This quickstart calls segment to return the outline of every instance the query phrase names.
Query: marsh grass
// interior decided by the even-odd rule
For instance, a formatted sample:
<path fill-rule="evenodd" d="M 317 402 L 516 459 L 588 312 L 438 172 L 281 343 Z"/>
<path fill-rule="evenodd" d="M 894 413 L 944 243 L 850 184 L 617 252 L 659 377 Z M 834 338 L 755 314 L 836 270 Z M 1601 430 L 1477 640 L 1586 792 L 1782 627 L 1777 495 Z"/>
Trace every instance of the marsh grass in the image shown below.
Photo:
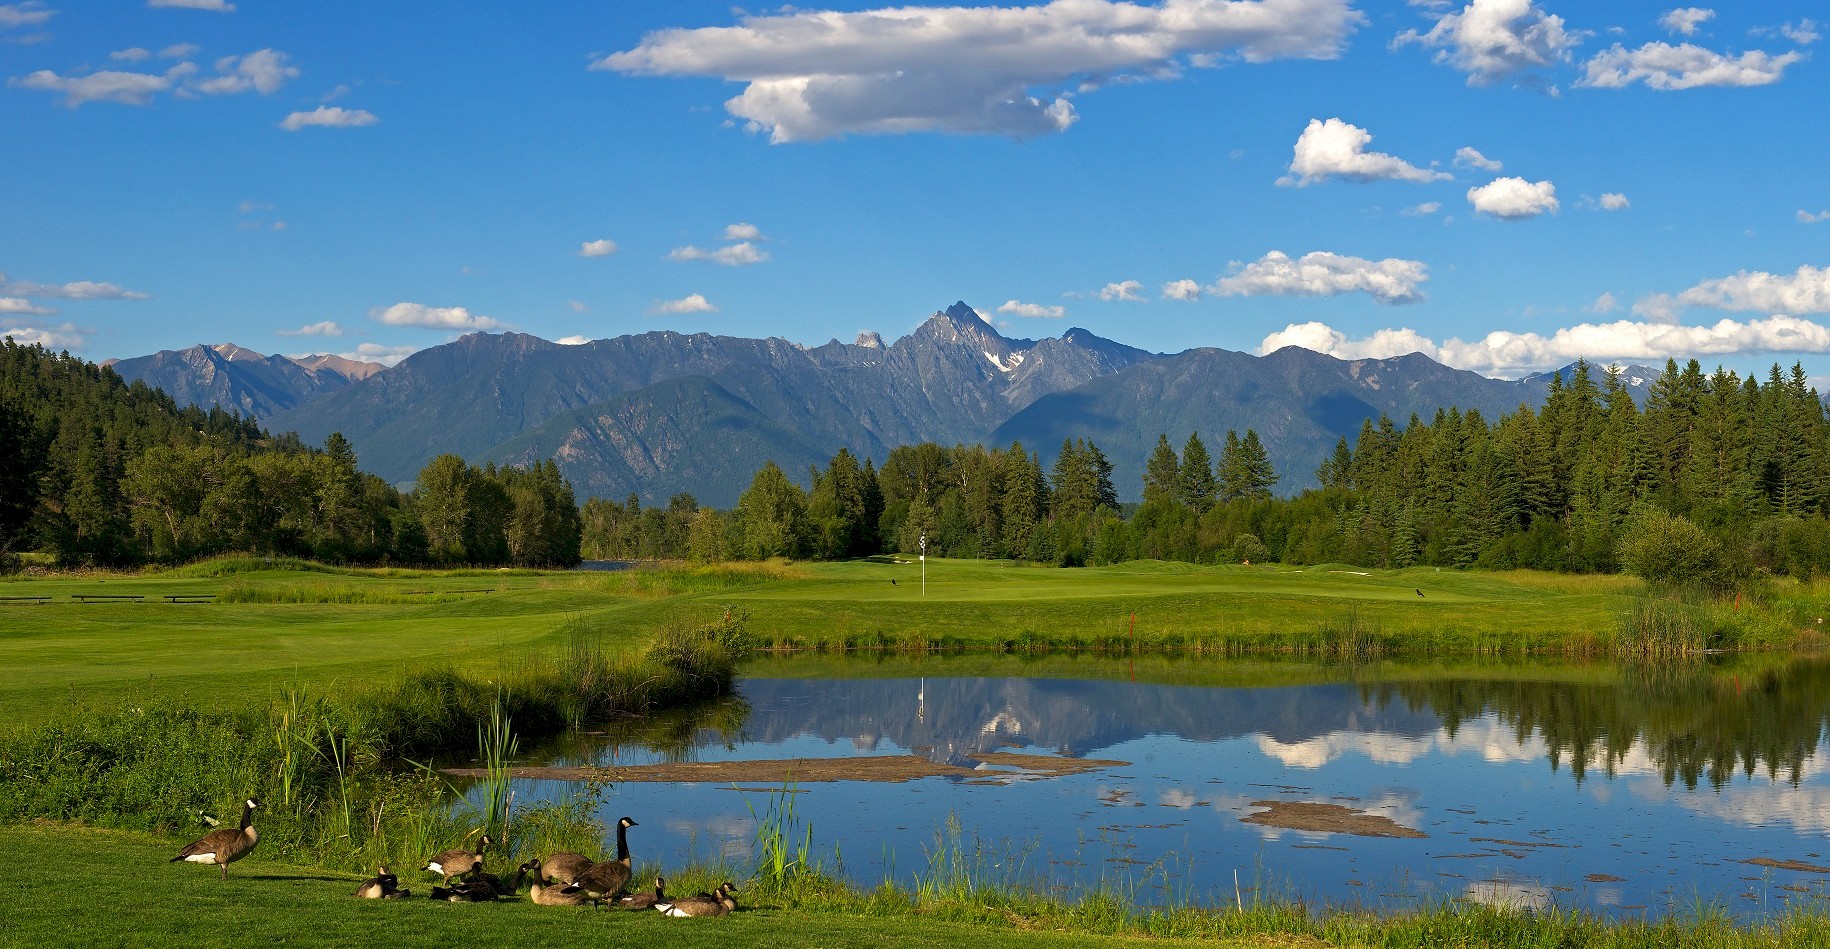
<path fill-rule="evenodd" d="M 416 605 L 455 602 L 486 594 L 494 590 L 440 591 L 436 590 L 412 591 L 348 583 L 313 582 L 280 585 L 246 581 L 233 581 L 224 585 L 217 597 L 218 604 Z"/>

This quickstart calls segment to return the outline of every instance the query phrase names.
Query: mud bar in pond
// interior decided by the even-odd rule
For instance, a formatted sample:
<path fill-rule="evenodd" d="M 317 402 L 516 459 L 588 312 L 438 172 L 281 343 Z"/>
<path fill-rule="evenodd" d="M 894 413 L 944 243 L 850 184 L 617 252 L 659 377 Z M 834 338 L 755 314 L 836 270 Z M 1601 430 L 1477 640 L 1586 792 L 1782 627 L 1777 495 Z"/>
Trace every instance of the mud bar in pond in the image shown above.
<path fill-rule="evenodd" d="M 1130 765 L 1124 761 L 1007 753 L 984 753 L 965 756 L 979 764 L 976 768 L 937 762 L 915 755 L 702 762 L 606 767 L 517 767 L 509 770 L 513 778 L 543 780 L 667 783 L 822 783 L 842 781 L 897 783 L 923 778 L 940 777 L 1011 780 L 1061 776 Z M 445 774 L 458 777 L 483 778 L 489 773 L 483 768 L 444 769 Z"/>
<path fill-rule="evenodd" d="M 1293 830 L 1328 833 L 1339 833 L 1365 837 L 1427 838 L 1427 834 L 1384 817 L 1337 805 L 1315 802 L 1262 800 L 1252 802 L 1252 806 L 1269 809 L 1241 818 L 1242 822 Z"/>

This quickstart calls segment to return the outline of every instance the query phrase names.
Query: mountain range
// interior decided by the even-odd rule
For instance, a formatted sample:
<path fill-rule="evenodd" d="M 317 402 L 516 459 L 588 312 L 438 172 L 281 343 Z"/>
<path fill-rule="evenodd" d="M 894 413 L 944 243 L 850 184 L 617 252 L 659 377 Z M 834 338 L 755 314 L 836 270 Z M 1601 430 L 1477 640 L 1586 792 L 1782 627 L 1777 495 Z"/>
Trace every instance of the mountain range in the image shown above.
<path fill-rule="evenodd" d="M 163 388 L 178 401 L 231 408 L 317 444 L 335 430 L 351 440 L 364 467 L 394 482 L 409 482 L 434 455 L 453 452 L 475 463 L 515 464 L 553 456 L 582 495 L 620 499 L 633 492 L 652 505 L 682 490 L 713 506 L 729 507 L 765 460 L 773 460 L 795 477 L 843 448 L 880 461 L 897 445 L 923 442 L 1004 445 L 1019 439 L 1049 466 L 1064 438 L 1091 437 L 1114 464 L 1114 482 L 1122 499 L 1140 495 L 1142 463 L 1161 432 L 1178 447 L 1198 430 L 1216 457 L 1227 429 L 1257 429 L 1287 493 L 1313 483 L 1315 469 L 1341 436 L 1353 438 L 1364 420 L 1386 413 L 1399 423 L 1444 407 L 1478 408 L 1489 417 L 1542 401 L 1550 373 L 1510 382 L 1444 366 L 1420 355 L 1346 361 L 1292 346 L 1264 356 L 1206 348 L 1164 355 L 1129 347 L 1078 328 L 1041 340 L 1006 338 L 963 301 L 932 315 L 913 332 L 887 345 L 875 332 L 811 348 L 788 341 L 660 331 L 565 346 L 522 333 L 477 333 L 413 354 L 390 369 L 328 357 L 266 357 L 234 346 L 200 346 L 114 363 L 121 375 Z M 1639 397 L 1656 373 L 1634 366 L 1624 373 Z"/>

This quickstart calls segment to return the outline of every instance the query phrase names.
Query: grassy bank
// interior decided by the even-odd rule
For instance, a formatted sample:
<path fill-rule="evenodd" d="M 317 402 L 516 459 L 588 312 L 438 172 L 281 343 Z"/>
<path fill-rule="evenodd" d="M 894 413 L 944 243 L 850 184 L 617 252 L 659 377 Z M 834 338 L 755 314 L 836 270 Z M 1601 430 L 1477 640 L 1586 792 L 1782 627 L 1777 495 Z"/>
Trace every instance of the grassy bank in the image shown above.
<path fill-rule="evenodd" d="M 1441 907 L 1415 914 L 1384 916 L 1345 911 L 1311 915 L 1296 905 L 1134 911 L 1098 895 L 1071 904 L 969 884 L 915 892 L 804 885 L 770 893 L 766 884 L 743 880 L 746 909 L 724 919 L 672 920 L 658 914 L 540 908 L 525 901 L 459 906 L 417 898 L 403 902 L 357 901 L 350 896 L 360 875 L 272 862 L 260 852 L 237 865 L 225 885 L 207 868 L 168 864 L 170 844 L 141 835 L 67 827 L 0 827 L 0 862 L 44 868 L 46 853 L 56 854 L 56 867 L 22 877 L 0 945 L 59 946 L 124 944 L 201 949 L 274 945 L 383 945 L 407 947 L 526 944 L 559 947 L 617 945 L 808 947 L 1046 947 L 1052 949 L 1136 946 L 1233 948 L 1244 947 L 1559 947 L 1563 949 L 1800 949 L 1830 944 L 1830 917 L 1797 914 L 1763 926 L 1736 927 L 1717 914 L 1655 922 L 1609 923 L 1592 917 L 1554 913 L 1533 917 L 1480 907 Z M 423 891 L 421 877 L 403 874 L 403 884 Z"/>

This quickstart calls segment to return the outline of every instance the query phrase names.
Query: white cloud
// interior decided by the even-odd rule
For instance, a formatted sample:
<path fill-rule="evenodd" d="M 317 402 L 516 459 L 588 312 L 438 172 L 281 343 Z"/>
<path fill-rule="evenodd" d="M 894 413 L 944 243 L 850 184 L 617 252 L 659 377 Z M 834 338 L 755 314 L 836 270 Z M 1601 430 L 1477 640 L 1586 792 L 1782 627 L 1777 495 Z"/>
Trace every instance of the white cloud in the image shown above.
<path fill-rule="evenodd" d="M 820 140 L 842 135 L 924 132 L 986 133 L 1022 137 L 1060 132 L 1075 122 L 1074 91 L 1122 78 L 1170 78 L 1187 65 L 1211 65 L 1225 58 L 1257 62 L 1296 57 L 1329 59 L 1340 55 L 1348 35 L 1367 20 L 1348 0 L 1166 0 L 1153 6 L 1108 0 L 1057 0 L 1032 6 L 910 7 L 847 12 L 784 9 L 779 15 L 743 15 L 739 26 L 664 30 L 648 34 L 636 48 L 601 58 L 591 68 L 646 75 L 714 77 L 747 85 L 724 107 L 752 131 L 769 131 L 773 142 Z"/>
<path fill-rule="evenodd" d="M 1483 171 L 1496 172 L 1503 170 L 1503 163 L 1486 157 L 1479 151 L 1471 147 L 1462 147 L 1456 151 L 1453 163 L 1456 168 L 1472 168 Z"/>
<path fill-rule="evenodd" d="M 1425 298 L 1418 286 L 1428 279 L 1427 266 L 1419 261 L 1390 258 L 1379 261 L 1324 252 L 1312 252 L 1294 260 L 1281 251 L 1271 251 L 1257 261 L 1247 264 L 1233 263 L 1228 275 L 1219 279 L 1209 291 L 1224 296 L 1286 295 L 1291 296 L 1332 296 L 1352 292 L 1362 292 L 1385 304 L 1414 303 Z"/>
<path fill-rule="evenodd" d="M 616 243 L 609 239 L 599 239 L 582 243 L 578 252 L 579 256 L 590 258 L 609 256 L 617 252 L 618 248 Z"/>
<path fill-rule="evenodd" d="M 135 47 L 112 52 L 108 55 L 111 60 L 123 62 L 139 62 L 151 57 L 151 52 L 143 48 Z"/>
<path fill-rule="evenodd" d="M 27 0 L 16 4 L 0 4 L 0 29 L 8 29 L 20 26 L 42 25 L 55 15 L 56 11 L 50 9 L 40 0 Z"/>
<path fill-rule="evenodd" d="M 560 345 L 573 346 L 586 344 L 592 341 L 589 337 L 582 335 L 571 335 L 553 341 Z"/>
<path fill-rule="evenodd" d="M 38 70 L 22 78 L 16 77 L 7 79 L 10 86 L 64 94 L 66 106 L 74 108 L 88 102 L 113 102 L 131 105 L 147 105 L 156 94 L 172 89 L 173 80 L 165 75 L 106 70 L 94 72 L 83 76 L 62 76 L 51 70 Z"/>
<path fill-rule="evenodd" d="M 1703 281 L 1676 296 L 1677 304 L 1729 310 L 1795 314 L 1830 313 L 1830 267 L 1820 269 L 1806 265 L 1789 275 L 1752 271 L 1741 271 L 1731 276 Z"/>
<path fill-rule="evenodd" d="M 1514 376 L 1564 365 L 1582 357 L 1594 362 L 1652 362 L 1665 359 L 1741 354 L 1830 352 L 1830 328 L 1795 316 L 1779 315 L 1746 322 L 1725 319 L 1706 327 L 1630 321 L 1585 323 L 1556 330 L 1552 335 L 1496 331 L 1474 342 L 1451 338 L 1439 344 L 1409 329 L 1384 329 L 1358 340 L 1322 323 L 1294 324 L 1266 338 L 1259 352 L 1270 352 L 1285 345 L 1297 345 L 1345 359 L 1380 358 L 1416 351 L 1451 366 L 1491 375 Z"/>
<path fill-rule="evenodd" d="M 489 330 L 502 328 L 506 325 L 490 317 L 471 314 L 465 307 L 430 307 L 419 303 L 401 302 L 385 308 L 371 311 L 371 317 L 381 323 L 389 325 L 441 329 L 470 330 Z"/>
<path fill-rule="evenodd" d="M 420 347 L 408 345 L 392 346 L 366 342 L 359 345 L 355 351 L 337 354 L 344 358 L 365 362 L 378 363 L 392 367 L 408 356 L 418 351 Z"/>
<path fill-rule="evenodd" d="M 1675 297 L 1669 294 L 1658 293 L 1646 296 L 1636 301 L 1630 309 L 1636 315 L 1642 316 L 1659 323 L 1676 323 L 1682 309 Z"/>
<path fill-rule="evenodd" d="M 1399 213 L 1404 216 L 1426 216 L 1436 214 L 1441 208 L 1441 203 L 1432 201 L 1422 203 L 1402 209 Z"/>
<path fill-rule="evenodd" d="M 278 125 L 285 131 L 296 131 L 308 127 L 342 128 L 370 126 L 379 123 L 378 117 L 365 110 L 351 110 L 333 106 L 321 106 L 309 112 L 292 112 Z"/>
<path fill-rule="evenodd" d="M 319 336 L 338 337 L 344 335 L 345 330 L 339 323 L 332 321 L 322 321 L 317 323 L 307 324 L 296 329 L 276 331 L 276 335 L 284 337 Z"/>
<path fill-rule="evenodd" d="M 162 49 L 158 54 L 161 58 L 172 59 L 184 59 L 200 51 L 200 47 L 194 44 L 175 44 Z"/>
<path fill-rule="evenodd" d="M 1587 309 L 1591 312 L 1603 315 L 1614 312 L 1619 309 L 1619 302 L 1612 293 L 1603 291 Z"/>
<path fill-rule="evenodd" d="M 734 223 L 726 226 L 723 236 L 726 241 L 749 241 L 764 240 L 762 233 L 756 225 L 748 223 Z"/>
<path fill-rule="evenodd" d="M 573 312 L 580 313 L 584 313 L 589 312 L 589 307 L 583 302 L 576 300 L 569 300 L 566 304 Z"/>
<path fill-rule="evenodd" d="M 1421 183 L 1451 178 L 1448 174 L 1417 167 L 1391 155 L 1365 151 L 1373 136 L 1365 130 L 1335 117 L 1327 120 L 1311 119 L 1295 144 L 1288 175 L 1277 180 L 1278 185 L 1305 186 L 1337 177 L 1362 182 L 1378 180 L 1401 180 Z"/>
<path fill-rule="evenodd" d="M 1599 199 L 1599 205 L 1602 210 L 1612 211 L 1631 209 L 1630 200 L 1622 193 L 1603 193 Z"/>
<path fill-rule="evenodd" d="M 0 315 L 13 314 L 19 314 L 35 316 L 46 316 L 56 314 L 56 309 L 36 305 L 25 299 L 17 297 L 0 297 Z"/>
<path fill-rule="evenodd" d="M 1548 181 L 1528 182 L 1518 177 L 1503 177 L 1484 185 L 1469 189 L 1467 198 L 1476 211 L 1507 220 L 1519 220 L 1557 211 L 1559 207 L 1553 182 Z"/>
<path fill-rule="evenodd" d="M 1545 12 L 1530 0 L 1473 0 L 1459 12 L 1442 14 L 1426 34 L 1411 29 L 1395 37 L 1393 47 L 1414 43 L 1437 49 L 1433 61 L 1449 65 L 1468 74 L 1468 85 L 1492 85 L 1510 77 L 1566 61 L 1586 34 L 1580 31 L 1568 31 L 1562 18 Z"/>
<path fill-rule="evenodd" d="M 669 253 L 669 259 L 677 261 L 708 261 L 727 266 L 743 266 L 761 263 L 769 260 L 769 254 L 747 241 L 711 250 L 690 246 L 676 248 Z"/>
<path fill-rule="evenodd" d="M 1796 211 L 1797 219 L 1800 223 L 1809 224 L 1818 223 L 1826 221 L 1830 221 L 1830 210 L 1825 210 L 1814 213 L 1802 210 Z"/>
<path fill-rule="evenodd" d="M 649 311 L 654 314 L 681 314 L 717 312 L 718 308 L 707 300 L 702 294 L 692 293 L 682 299 L 660 302 Z"/>
<path fill-rule="evenodd" d="M 1200 299 L 1203 290 L 1197 281 L 1190 279 L 1180 279 L 1163 284 L 1160 294 L 1163 299 L 1183 301 L 1194 301 Z"/>
<path fill-rule="evenodd" d="M 268 48 L 242 56 L 223 57 L 214 64 L 219 76 L 192 84 L 196 90 L 211 95 L 225 95 L 256 91 L 262 95 L 269 95 L 279 90 L 287 81 L 300 76 L 300 70 L 287 64 L 287 54 Z"/>
<path fill-rule="evenodd" d="M 114 284 L 89 281 L 79 281 L 61 284 L 43 284 L 26 281 L 12 281 L 4 273 L 0 273 L 0 294 L 45 298 L 81 299 L 143 300 L 151 298 L 145 293 L 126 290 Z"/>
<path fill-rule="evenodd" d="M 1027 303 L 1012 299 L 1001 305 L 997 308 L 997 312 L 1012 314 L 1020 317 L 1035 318 L 1048 318 L 1052 319 L 1065 317 L 1066 311 L 1064 306 Z"/>
<path fill-rule="evenodd" d="M 174 8 L 191 9 L 218 12 L 233 12 L 236 8 L 234 4 L 223 0 L 148 0 L 147 4 L 148 8 Z"/>
<path fill-rule="evenodd" d="M 1654 90 L 1669 91 L 1703 87 L 1746 87 L 1766 85 L 1779 81 L 1786 67 L 1803 59 L 1805 55 L 1796 51 L 1775 55 L 1752 49 L 1734 58 L 1687 43 L 1674 46 L 1661 42 L 1651 42 L 1631 51 L 1617 43 L 1585 63 L 1585 75 L 1577 82 L 1579 86 L 1620 89 L 1639 81 Z"/>
<path fill-rule="evenodd" d="M 0 338 L 10 337 L 17 343 L 24 345 L 36 344 L 53 351 L 82 349 L 94 330 L 67 323 L 56 326 L 42 326 L 27 324 L 8 327 L 0 322 Z"/>
<path fill-rule="evenodd" d="M 1689 36 L 1694 35 L 1702 23 L 1712 20 L 1716 17 L 1716 12 L 1711 9 L 1691 7 L 1670 10 L 1659 17 L 1658 24 L 1669 32 Z"/>
<path fill-rule="evenodd" d="M 1822 37 L 1817 31 L 1818 24 L 1814 20 L 1807 18 L 1802 18 L 1797 24 L 1787 23 L 1777 29 L 1780 34 L 1800 45 L 1809 45 L 1818 41 Z"/>
<path fill-rule="evenodd" d="M 1134 302 L 1143 300 L 1141 294 L 1145 287 L 1141 282 L 1134 280 L 1124 280 L 1126 281 L 1109 283 L 1098 291 L 1098 297 L 1103 301 L 1111 302 L 1120 301 L 1129 301 Z"/>

